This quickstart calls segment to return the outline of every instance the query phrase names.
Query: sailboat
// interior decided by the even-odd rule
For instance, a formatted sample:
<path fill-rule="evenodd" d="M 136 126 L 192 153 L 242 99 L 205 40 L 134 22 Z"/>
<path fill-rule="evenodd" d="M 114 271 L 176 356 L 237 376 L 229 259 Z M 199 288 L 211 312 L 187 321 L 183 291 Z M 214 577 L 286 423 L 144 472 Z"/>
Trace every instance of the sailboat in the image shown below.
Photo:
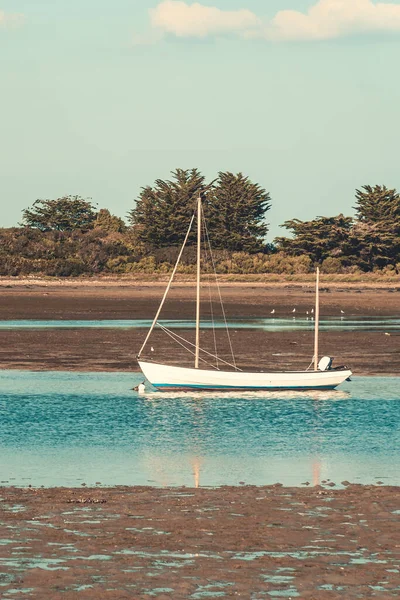
<path fill-rule="evenodd" d="M 246 372 L 238 368 L 232 352 L 233 359 L 231 364 L 200 347 L 201 270 L 201 249 L 202 227 L 206 227 L 202 203 L 204 196 L 203 191 L 198 198 L 196 210 L 192 217 L 182 246 L 158 310 L 137 357 L 140 368 L 147 380 L 155 388 L 162 391 L 178 391 L 199 390 L 222 391 L 289 390 L 332 390 L 350 378 L 352 372 L 346 367 L 332 368 L 332 360 L 329 356 L 318 359 L 319 321 L 319 269 L 317 269 L 316 284 L 315 326 L 313 368 L 302 371 L 268 372 Z M 188 341 L 159 322 L 159 317 L 173 281 L 196 216 L 197 216 L 196 323 L 196 332 L 195 345 Z M 142 354 L 156 325 L 165 331 L 172 339 L 194 355 L 194 368 L 188 368 L 142 360 Z M 217 359 L 217 365 L 210 364 L 209 359 L 212 357 Z M 200 362 L 205 364 L 207 368 L 200 368 Z M 225 313 L 223 309 L 224 320 L 226 324 Z M 225 368 L 219 368 L 222 363 Z"/>

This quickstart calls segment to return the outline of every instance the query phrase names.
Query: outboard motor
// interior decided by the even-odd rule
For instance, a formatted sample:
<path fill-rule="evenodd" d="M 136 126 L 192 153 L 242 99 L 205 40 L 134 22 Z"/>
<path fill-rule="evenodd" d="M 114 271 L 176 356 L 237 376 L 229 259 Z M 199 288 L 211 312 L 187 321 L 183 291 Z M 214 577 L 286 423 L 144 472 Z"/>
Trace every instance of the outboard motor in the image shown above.
<path fill-rule="evenodd" d="M 331 369 L 332 364 L 333 360 L 331 357 L 325 356 L 321 358 L 318 364 L 318 369 L 321 371 L 327 371 Z"/>

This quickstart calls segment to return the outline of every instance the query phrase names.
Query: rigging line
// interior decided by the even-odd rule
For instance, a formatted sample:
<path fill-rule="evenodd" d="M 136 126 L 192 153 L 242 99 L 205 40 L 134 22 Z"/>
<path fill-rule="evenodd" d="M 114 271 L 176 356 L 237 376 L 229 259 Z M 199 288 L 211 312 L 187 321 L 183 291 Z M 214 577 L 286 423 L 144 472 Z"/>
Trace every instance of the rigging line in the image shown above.
<path fill-rule="evenodd" d="M 190 223 L 182 246 L 175 265 L 163 297 L 160 305 L 152 324 L 150 329 L 140 350 L 136 358 L 140 358 L 143 351 L 157 322 L 166 299 L 168 293 L 173 281 L 178 266 L 180 261 L 191 230 L 195 215 L 193 213 Z"/>
<path fill-rule="evenodd" d="M 213 338 L 214 344 L 214 348 L 216 359 L 216 365 L 219 369 L 218 361 L 219 361 L 218 355 L 217 342 L 215 326 L 214 313 L 212 300 L 211 287 L 211 272 L 208 278 L 208 285 L 210 304 L 210 309 L 212 324 Z M 208 252 L 206 244 L 205 243 L 204 251 L 205 257 L 205 261 L 208 268 L 209 266 Z M 204 240 L 206 239 L 204 223 L 205 223 L 204 218 L 203 219 Z"/>
<path fill-rule="evenodd" d="M 205 219 L 204 220 L 204 225 L 211 257 L 214 273 L 220 301 L 221 307 L 227 333 L 229 344 L 234 366 L 234 369 L 241 370 L 237 368 L 230 335 L 224 307 L 220 288 L 213 255 L 210 240 L 209 234 L 207 226 Z"/>
<path fill-rule="evenodd" d="M 173 335 L 182 340 L 193 347 L 197 347 L 192 343 L 176 333 L 169 330 L 164 326 L 160 323 L 158 322 L 157 324 L 161 329 L 170 332 L 168 333 L 173 333 Z M 221 358 L 219 360 L 229 366 L 234 368 L 239 371 L 241 371 L 241 369 L 226 361 Z M 216 358 L 214 355 L 200 347 L 200 351 L 214 358 Z"/>
<path fill-rule="evenodd" d="M 307 367 L 306 371 L 309 371 L 310 369 L 314 364 L 314 356 L 313 354 L 312 360 L 309 366 Z"/>
<path fill-rule="evenodd" d="M 191 350 L 192 349 L 186 347 L 183 343 L 178 340 L 175 333 L 167 329 L 162 326 L 160 326 L 165 332 L 169 337 L 170 337 L 178 344 L 193 355 L 195 356 L 197 354 Z M 199 360 L 216 370 L 220 370 L 216 367 L 211 363 L 210 363 L 201 357 L 199 355 Z M 185 340 L 188 344 L 187 340 Z"/>

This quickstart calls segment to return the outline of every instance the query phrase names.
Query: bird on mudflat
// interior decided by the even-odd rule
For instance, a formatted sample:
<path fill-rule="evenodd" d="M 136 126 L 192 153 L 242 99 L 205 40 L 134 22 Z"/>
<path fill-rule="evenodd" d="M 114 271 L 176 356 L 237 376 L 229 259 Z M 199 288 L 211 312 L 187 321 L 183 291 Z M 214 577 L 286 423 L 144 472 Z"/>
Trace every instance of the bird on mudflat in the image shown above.
<path fill-rule="evenodd" d="M 270 314 L 275 314 L 275 309 L 273 309 Z"/>

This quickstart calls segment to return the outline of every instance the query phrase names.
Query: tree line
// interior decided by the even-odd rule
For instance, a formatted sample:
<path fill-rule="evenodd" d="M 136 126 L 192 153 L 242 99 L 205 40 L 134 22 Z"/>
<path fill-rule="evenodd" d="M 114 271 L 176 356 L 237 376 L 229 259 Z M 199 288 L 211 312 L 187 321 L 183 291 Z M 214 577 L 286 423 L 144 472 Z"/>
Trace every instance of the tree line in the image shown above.
<path fill-rule="evenodd" d="M 398 273 L 400 269 L 400 194 L 395 190 L 379 185 L 362 187 L 355 192 L 355 216 L 319 216 L 310 221 L 288 220 L 282 226 L 290 233 L 268 242 L 267 215 L 272 203 L 270 195 L 264 188 L 241 173 L 220 172 L 211 186 L 197 169 L 176 169 L 169 180 L 156 180 L 153 185 L 144 187 L 125 221 L 104 208 L 99 210 L 91 200 L 76 196 L 68 196 L 50 200 L 37 200 L 23 212 L 20 227 L 0 229 L 0 275 L 14 276 L 32 274 L 55 276 L 71 276 L 119 273 L 165 273 L 170 271 L 182 243 L 199 194 L 207 187 L 203 206 L 210 240 L 215 253 L 216 269 L 221 273 L 309 273 L 319 264 L 325 273 L 367 272 L 381 270 Z M 195 262 L 195 231 L 189 237 L 180 269 L 183 273 L 193 273 Z"/>

